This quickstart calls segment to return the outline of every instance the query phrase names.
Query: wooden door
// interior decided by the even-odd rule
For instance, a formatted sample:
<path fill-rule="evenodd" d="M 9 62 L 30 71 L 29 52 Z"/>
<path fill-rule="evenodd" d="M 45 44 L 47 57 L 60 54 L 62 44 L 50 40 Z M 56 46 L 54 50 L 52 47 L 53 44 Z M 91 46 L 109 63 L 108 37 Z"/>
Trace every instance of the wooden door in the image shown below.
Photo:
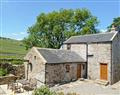
<path fill-rule="evenodd" d="M 102 64 L 101 62 L 100 67 L 100 79 L 103 80 L 107 80 L 108 78 L 108 73 L 107 64 Z"/>
<path fill-rule="evenodd" d="M 81 64 L 78 64 L 77 67 L 77 78 L 81 78 Z"/>

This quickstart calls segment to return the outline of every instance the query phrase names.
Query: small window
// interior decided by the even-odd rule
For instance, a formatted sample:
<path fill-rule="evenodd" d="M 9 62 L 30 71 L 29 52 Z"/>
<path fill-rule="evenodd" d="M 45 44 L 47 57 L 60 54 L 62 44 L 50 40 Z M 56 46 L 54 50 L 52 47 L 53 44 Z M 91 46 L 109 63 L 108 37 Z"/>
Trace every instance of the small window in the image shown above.
<path fill-rule="evenodd" d="M 66 72 L 69 72 L 70 70 L 70 65 L 66 65 Z"/>
<path fill-rule="evenodd" d="M 83 71 L 85 69 L 85 65 L 81 65 L 83 66 Z"/>
<path fill-rule="evenodd" d="M 70 50 L 71 48 L 71 44 L 67 44 L 67 50 Z"/>
<path fill-rule="evenodd" d="M 86 55 L 89 57 L 93 57 L 95 55 L 91 54 Z"/>
<path fill-rule="evenodd" d="M 36 56 L 34 56 L 35 61 L 36 60 Z"/>

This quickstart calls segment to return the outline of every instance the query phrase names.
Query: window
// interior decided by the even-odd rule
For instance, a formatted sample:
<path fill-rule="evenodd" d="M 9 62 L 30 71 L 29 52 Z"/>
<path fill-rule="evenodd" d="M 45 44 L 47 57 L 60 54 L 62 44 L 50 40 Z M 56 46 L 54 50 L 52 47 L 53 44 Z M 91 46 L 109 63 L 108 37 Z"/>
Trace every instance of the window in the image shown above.
<path fill-rule="evenodd" d="M 81 65 L 83 66 L 83 71 L 85 69 L 85 65 Z"/>
<path fill-rule="evenodd" d="M 36 56 L 34 56 L 35 61 L 36 60 Z"/>
<path fill-rule="evenodd" d="M 69 72 L 70 70 L 70 65 L 66 65 L 66 72 Z"/>
<path fill-rule="evenodd" d="M 89 57 L 93 57 L 95 55 L 91 54 L 86 55 Z"/>
<path fill-rule="evenodd" d="M 71 44 L 67 44 L 67 50 L 70 50 L 71 48 Z"/>
<path fill-rule="evenodd" d="M 32 71 L 32 63 L 29 63 L 29 70 Z"/>

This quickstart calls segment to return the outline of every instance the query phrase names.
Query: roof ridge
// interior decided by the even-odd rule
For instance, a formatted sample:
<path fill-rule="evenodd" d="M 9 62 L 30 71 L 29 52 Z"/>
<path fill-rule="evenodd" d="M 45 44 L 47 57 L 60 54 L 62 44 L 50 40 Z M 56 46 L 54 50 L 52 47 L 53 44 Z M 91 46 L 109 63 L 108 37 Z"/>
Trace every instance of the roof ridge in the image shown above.
<path fill-rule="evenodd" d="M 90 34 L 80 35 L 72 36 L 69 38 L 76 37 L 81 37 L 94 35 L 99 35 L 106 34 L 115 33 L 117 32 L 101 32 L 99 33 L 94 34 Z"/>
<path fill-rule="evenodd" d="M 63 51 L 67 51 L 74 52 L 70 50 L 57 49 L 50 48 L 46 48 L 34 47 L 35 48 L 43 50 L 54 50 Z"/>
<path fill-rule="evenodd" d="M 111 39 L 111 41 L 115 38 L 118 33 L 119 32 L 115 32 L 115 33 Z"/>
<path fill-rule="evenodd" d="M 80 35 L 72 36 L 68 39 L 65 41 L 63 42 L 67 42 L 67 41 L 77 37 L 84 37 L 97 35 L 108 34 L 113 33 L 117 33 L 115 31 L 113 32 L 104 32 L 100 33 L 102 32 L 94 34 L 90 34 Z"/>

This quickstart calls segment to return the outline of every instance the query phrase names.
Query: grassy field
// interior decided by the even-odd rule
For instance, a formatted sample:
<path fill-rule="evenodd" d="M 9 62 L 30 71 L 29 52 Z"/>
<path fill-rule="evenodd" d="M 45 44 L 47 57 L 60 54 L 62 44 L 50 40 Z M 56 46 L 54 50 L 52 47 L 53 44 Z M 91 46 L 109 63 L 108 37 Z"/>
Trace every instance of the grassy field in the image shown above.
<path fill-rule="evenodd" d="M 23 43 L 20 41 L 15 40 L 7 38 L 0 38 L 0 58 L 18 58 L 23 59 L 23 58 L 27 52 L 24 46 L 23 47 Z"/>

